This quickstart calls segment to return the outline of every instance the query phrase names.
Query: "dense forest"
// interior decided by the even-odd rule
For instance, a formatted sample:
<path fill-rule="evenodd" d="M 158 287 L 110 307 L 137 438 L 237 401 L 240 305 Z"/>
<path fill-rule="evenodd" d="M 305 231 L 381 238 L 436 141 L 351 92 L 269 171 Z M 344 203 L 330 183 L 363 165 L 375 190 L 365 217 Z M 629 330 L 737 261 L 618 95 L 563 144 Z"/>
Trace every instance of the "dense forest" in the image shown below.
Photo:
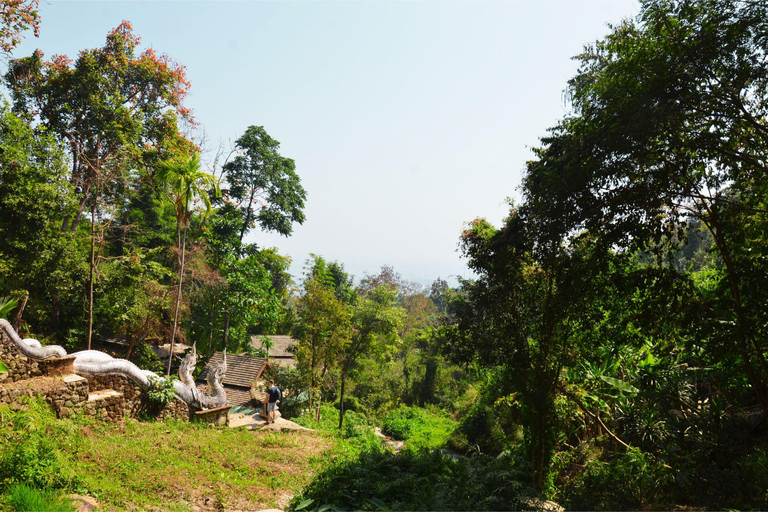
<path fill-rule="evenodd" d="M 215 350 L 264 356 L 270 345 L 252 346 L 252 335 L 293 335 L 297 366 L 272 372 L 285 397 L 281 413 L 318 428 L 330 420 L 341 438 L 357 439 L 361 426 L 378 425 L 410 447 L 396 455 L 373 445 L 327 467 L 293 504 L 294 508 L 334 507 L 401 509 L 520 509 L 532 497 L 551 499 L 570 509 L 768 509 L 768 28 L 768 4 L 752 0 L 644 1 L 636 18 L 611 27 L 608 35 L 577 54 L 578 72 L 565 86 L 570 112 L 546 133 L 525 169 L 520 196 L 499 228 L 480 218 L 466 224 L 458 246 L 474 276 L 454 287 L 439 278 L 427 289 L 405 280 L 390 265 L 355 282 L 341 263 L 313 255 L 301 276 L 289 275 L 290 257 L 245 241 L 253 229 L 290 235 L 295 224 L 304 222 L 305 192 L 297 165 L 262 126 L 250 126 L 230 148 L 210 148 L 195 138 L 197 123 L 183 101 L 190 88 L 182 66 L 150 49 L 142 51 L 128 21 L 108 33 L 103 47 L 83 50 L 76 58 L 11 55 L 22 30 L 37 28 L 36 2 L 8 2 L 0 19 L 0 48 L 9 57 L 4 82 L 8 95 L 0 110 L 0 311 L 22 334 L 78 351 L 120 336 L 127 341 L 122 356 L 149 370 L 172 373 L 149 348 L 155 343 L 195 343 L 203 364 Z"/>

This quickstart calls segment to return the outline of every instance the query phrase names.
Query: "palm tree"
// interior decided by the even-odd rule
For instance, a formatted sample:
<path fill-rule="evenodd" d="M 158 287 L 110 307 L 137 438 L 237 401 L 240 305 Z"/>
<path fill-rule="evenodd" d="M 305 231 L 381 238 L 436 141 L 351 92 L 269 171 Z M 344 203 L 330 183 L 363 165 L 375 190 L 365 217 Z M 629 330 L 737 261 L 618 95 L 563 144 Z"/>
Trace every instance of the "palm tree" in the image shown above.
<path fill-rule="evenodd" d="M 185 251 L 187 231 L 192 212 L 191 207 L 197 200 L 201 200 L 206 208 L 206 212 L 210 214 L 211 208 L 209 190 L 213 189 L 216 197 L 221 195 L 220 189 L 216 177 L 201 170 L 200 165 L 199 155 L 196 153 L 188 157 L 182 156 L 169 161 L 161 162 L 156 173 L 156 179 L 165 189 L 165 193 L 174 205 L 177 222 L 177 242 L 181 249 L 179 278 L 169 358 L 166 375 L 170 374 L 175 342 L 175 335 L 177 330 L 185 262 Z"/>

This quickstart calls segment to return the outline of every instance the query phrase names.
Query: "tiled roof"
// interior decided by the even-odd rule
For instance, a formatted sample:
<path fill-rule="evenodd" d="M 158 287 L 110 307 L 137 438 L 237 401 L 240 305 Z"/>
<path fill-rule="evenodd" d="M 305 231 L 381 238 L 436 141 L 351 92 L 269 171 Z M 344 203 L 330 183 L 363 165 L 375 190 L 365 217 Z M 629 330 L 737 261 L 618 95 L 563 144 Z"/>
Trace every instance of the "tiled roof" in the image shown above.
<path fill-rule="evenodd" d="M 251 405 L 252 394 L 250 390 L 240 387 L 228 386 L 224 386 L 227 396 L 227 403 L 230 405 Z M 207 384 L 198 384 L 197 386 L 198 390 L 204 393 L 210 393 L 210 391 Z"/>
<path fill-rule="evenodd" d="M 250 389 L 246 389 L 238 387 L 224 386 L 227 393 L 227 400 L 228 404 L 233 405 L 247 405 L 251 402 L 251 398 Z"/>
<path fill-rule="evenodd" d="M 251 341 L 252 345 L 256 348 L 261 348 L 262 344 L 262 339 L 266 337 L 270 338 L 275 344 L 269 352 L 270 358 L 274 357 L 287 358 L 292 358 L 293 354 L 288 350 L 290 346 L 295 345 L 299 342 L 287 335 L 260 335 L 258 336 L 252 336 Z"/>
<path fill-rule="evenodd" d="M 255 358 L 243 355 L 227 354 L 227 370 L 222 383 L 225 387 L 228 385 L 241 387 L 249 389 L 254 382 L 260 377 L 265 368 L 267 360 L 263 358 Z M 208 370 L 211 365 L 222 361 L 223 357 L 222 352 L 215 352 L 197 379 L 198 382 L 205 382 L 208 374 Z"/>

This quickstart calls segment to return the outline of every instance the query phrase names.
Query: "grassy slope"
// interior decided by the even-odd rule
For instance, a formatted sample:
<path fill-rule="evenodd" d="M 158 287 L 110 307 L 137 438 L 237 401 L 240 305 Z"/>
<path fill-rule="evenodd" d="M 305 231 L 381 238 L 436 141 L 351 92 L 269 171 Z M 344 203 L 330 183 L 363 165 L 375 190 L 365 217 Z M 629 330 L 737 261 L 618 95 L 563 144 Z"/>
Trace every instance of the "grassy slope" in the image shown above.
<path fill-rule="evenodd" d="M 248 431 L 244 429 L 214 428 L 204 424 L 175 421 L 144 423 L 129 419 L 124 424 L 112 425 L 81 418 L 58 420 L 43 401 L 33 401 L 14 408 L 0 405 L 0 510 L 9 510 L 18 484 L 29 484 L 33 489 L 52 490 L 58 495 L 70 493 L 87 494 L 97 498 L 103 509 L 222 510 L 252 510 L 262 508 L 281 508 L 312 479 L 333 443 L 317 433 L 305 431 L 285 433 Z"/>
<path fill-rule="evenodd" d="M 280 508 L 309 481 L 319 463 L 322 452 L 329 447 L 329 443 L 312 432 L 293 432 L 284 434 L 271 432 L 253 432 L 242 429 L 216 429 L 202 425 L 181 422 L 147 423 L 128 421 L 123 426 L 97 425 L 83 428 L 82 444 L 77 455 L 80 467 L 78 472 L 87 491 L 102 503 L 121 508 L 133 505 L 140 508 L 161 507 L 165 510 L 185 510 L 195 505 L 204 509 L 239 509 Z"/>

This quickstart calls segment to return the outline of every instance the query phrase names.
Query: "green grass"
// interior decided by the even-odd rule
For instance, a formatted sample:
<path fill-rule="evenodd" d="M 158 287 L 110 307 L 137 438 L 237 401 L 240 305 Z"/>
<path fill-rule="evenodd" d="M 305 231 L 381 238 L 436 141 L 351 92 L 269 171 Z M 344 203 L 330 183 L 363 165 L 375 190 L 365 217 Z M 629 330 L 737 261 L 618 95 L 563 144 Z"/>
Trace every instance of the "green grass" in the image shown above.
<path fill-rule="evenodd" d="M 388 415 L 383 422 L 382 432 L 394 438 L 405 441 L 406 448 L 417 451 L 423 449 L 433 449 L 443 447 L 457 426 L 456 422 L 443 415 L 431 412 L 425 409 L 414 407 L 401 407 Z"/>
<path fill-rule="evenodd" d="M 26 411 L 12 411 L 6 407 L 0 410 L 0 497 L 5 504 L 18 484 L 47 492 L 54 490 L 90 495 L 98 500 L 102 508 L 119 510 L 136 509 L 189 510 L 193 507 L 247 510 L 265 508 L 281 508 L 311 480 L 332 443 L 313 432 L 254 432 L 243 429 L 214 428 L 204 424 L 175 421 L 144 423 L 129 419 L 124 424 L 110 425 L 81 418 L 57 420 L 44 402 L 31 402 Z"/>
<path fill-rule="evenodd" d="M 223 507 L 241 509 L 273 507 L 281 504 L 281 496 L 296 493 L 307 483 L 312 473 L 311 455 L 321 453 L 328 445 L 314 434 L 305 432 L 278 433 L 272 432 L 253 432 L 242 429 L 215 429 L 205 425 L 175 421 L 160 423 L 141 423 L 130 421 L 118 426 L 96 425 L 85 435 L 79 458 L 83 473 L 83 485 L 98 498 L 120 507 L 130 504 L 142 508 L 172 504 L 183 507 L 213 499 Z"/>
<path fill-rule="evenodd" d="M 70 500 L 59 492 L 47 490 L 38 489 L 29 485 L 17 483 L 10 487 L 4 499 L 5 503 L 10 510 L 21 512 L 23 511 L 44 512 L 74 512 L 75 508 Z"/>
<path fill-rule="evenodd" d="M 375 435 L 374 427 L 363 414 L 351 411 L 345 412 L 343 429 L 338 430 L 339 411 L 330 404 L 322 404 L 321 409 L 320 421 L 316 420 L 316 413 L 308 413 L 293 420 L 298 424 L 317 431 L 332 444 L 332 448 L 325 454 L 322 462 L 326 464 L 333 460 L 341 459 L 346 460 L 355 458 L 365 451 L 382 451 L 382 441 Z"/>

